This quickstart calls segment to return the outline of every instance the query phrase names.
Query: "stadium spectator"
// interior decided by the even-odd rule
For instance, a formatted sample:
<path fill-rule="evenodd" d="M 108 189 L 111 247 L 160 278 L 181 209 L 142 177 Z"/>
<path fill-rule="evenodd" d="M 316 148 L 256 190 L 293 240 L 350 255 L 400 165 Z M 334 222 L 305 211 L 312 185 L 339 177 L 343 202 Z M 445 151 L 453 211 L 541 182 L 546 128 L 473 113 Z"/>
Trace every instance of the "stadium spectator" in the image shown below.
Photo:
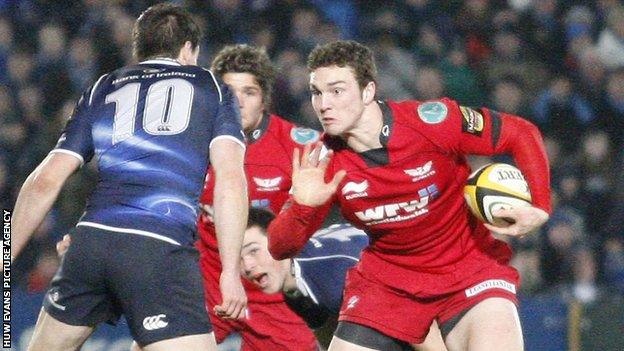
<path fill-rule="evenodd" d="M 506 77 L 501 77 L 493 86 L 490 98 L 492 108 L 500 111 L 504 111 L 531 119 L 532 115 L 527 105 L 525 91 L 521 82 L 513 76 L 508 76 Z"/>
<path fill-rule="evenodd" d="M 458 102 L 469 106 L 473 106 L 477 105 L 484 100 L 484 91 L 477 73 L 468 64 L 467 57 L 465 51 L 456 43 L 448 52 L 446 56 L 437 66 L 442 73 L 445 84 L 447 94 L 456 98 Z"/>
<path fill-rule="evenodd" d="M 444 78 L 440 71 L 434 67 L 421 67 L 417 70 L 415 86 L 415 95 L 418 100 L 429 100 L 438 99 L 446 95 L 445 90 L 445 83 Z"/>
<path fill-rule="evenodd" d="M 596 45 L 596 49 L 600 58 L 607 69 L 614 69 L 624 67 L 624 6 L 613 6 L 607 15 L 607 26 L 601 32 Z"/>
<path fill-rule="evenodd" d="M 598 109 L 599 113 L 599 126 L 608 133 L 614 150 L 622 150 L 624 147 L 624 69 L 619 69 L 609 74 L 605 85 L 604 98 L 601 102 Z"/>
<path fill-rule="evenodd" d="M 547 226 L 542 259 L 543 270 L 545 279 L 554 290 L 560 292 L 565 296 L 569 295 L 583 302 L 592 302 L 596 297 L 596 268 L 589 241 L 582 218 L 579 213 L 569 208 L 559 207 L 553 214 Z"/>
<path fill-rule="evenodd" d="M 589 128 L 596 118 L 595 113 L 588 101 L 576 91 L 572 83 L 567 77 L 559 76 L 551 81 L 549 86 L 540 93 L 533 106 L 533 121 L 542 129 L 548 131 L 558 138 L 565 152 L 573 153 L 577 150 L 578 142 L 585 130 Z"/>

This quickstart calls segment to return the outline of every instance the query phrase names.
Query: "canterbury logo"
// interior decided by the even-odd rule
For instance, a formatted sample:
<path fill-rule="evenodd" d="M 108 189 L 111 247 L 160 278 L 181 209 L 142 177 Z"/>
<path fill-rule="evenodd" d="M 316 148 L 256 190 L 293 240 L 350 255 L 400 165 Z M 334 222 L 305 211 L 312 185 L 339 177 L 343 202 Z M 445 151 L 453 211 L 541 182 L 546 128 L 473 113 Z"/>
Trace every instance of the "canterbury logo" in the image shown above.
<path fill-rule="evenodd" d="M 253 179 L 256 184 L 257 185 L 262 188 L 273 188 L 278 186 L 282 179 L 281 175 L 280 177 L 266 179 L 262 178 L 253 177 Z"/>
<path fill-rule="evenodd" d="M 158 314 L 160 315 L 146 317 L 143 321 L 143 327 L 147 330 L 154 330 L 164 328 L 168 325 L 168 322 L 163 319 L 167 318 L 165 314 Z"/>
<path fill-rule="evenodd" d="M 358 193 L 363 192 L 367 189 L 369 185 L 367 180 L 365 180 L 359 183 L 352 182 L 348 182 L 342 189 L 342 193 L 343 195 L 349 193 Z"/>
<path fill-rule="evenodd" d="M 431 171 L 432 167 L 432 161 L 429 161 L 422 166 L 414 169 L 408 169 L 404 170 L 405 173 L 413 177 L 419 177 L 423 176 Z"/>

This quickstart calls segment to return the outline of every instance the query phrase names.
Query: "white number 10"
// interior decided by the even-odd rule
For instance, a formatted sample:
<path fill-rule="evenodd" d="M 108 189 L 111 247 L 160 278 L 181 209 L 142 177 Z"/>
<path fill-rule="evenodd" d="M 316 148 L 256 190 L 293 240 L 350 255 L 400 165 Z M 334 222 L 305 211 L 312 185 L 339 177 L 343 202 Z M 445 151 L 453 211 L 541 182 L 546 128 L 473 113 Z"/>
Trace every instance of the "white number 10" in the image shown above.
<path fill-rule="evenodd" d="M 174 135 L 183 132 L 188 126 L 190 120 L 194 89 L 191 83 L 182 79 L 167 79 L 155 83 L 150 86 L 146 95 L 143 113 L 143 128 L 149 135 Z M 115 103 L 115 111 L 113 127 L 113 144 L 123 141 L 133 135 L 134 131 L 139 99 L 140 83 L 130 83 L 106 96 L 105 103 Z"/>

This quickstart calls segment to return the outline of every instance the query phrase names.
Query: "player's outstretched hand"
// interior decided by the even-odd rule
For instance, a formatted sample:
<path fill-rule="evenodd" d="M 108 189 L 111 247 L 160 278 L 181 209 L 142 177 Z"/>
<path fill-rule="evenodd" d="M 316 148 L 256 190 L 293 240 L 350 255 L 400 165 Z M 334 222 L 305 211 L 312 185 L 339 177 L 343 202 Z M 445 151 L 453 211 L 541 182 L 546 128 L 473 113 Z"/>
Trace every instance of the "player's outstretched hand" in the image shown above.
<path fill-rule="evenodd" d="M 221 304 L 214 307 L 214 311 L 218 317 L 226 319 L 239 319 L 244 318 L 247 304 L 247 298 L 242 284 L 239 272 L 233 273 L 222 272 L 220 278 L 220 284 L 221 294 L 223 299 Z"/>
<path fill-rule="evenodd" d="M 549 216 L 544 210 L 532 206 L 530 207 L 517 207 L 509 209 L 501 209 L 492 213 L 493 217 L 503 218 L 512 220 L 513 224 L 507 227 L 499 227 L 485 223 L 486 228 L 495 233 L 513 236 L 521 236 L 531 232 L 538 228 L 548 220 Z"/>
<path fill-rule="evenodd" d="M 71 238 L 69 234 L 65 234 L 62 241 L 57 242 L 56 246 L 56 250 L 59 257 L 62 257 L 67 251 L 68 250 L 71 243 Z"/>
<path fill-rule="evenodd" d="M 329 183 L 325 183 L 325 176 L 326 170 L 333 153 L 331 149 L 321 160 L 320 156 L 323 145 L 322 143 L 315 143 L 314 148 L 309 144 L 307 144 L 300 155 L 299 149 L 295 148 L 293 156 L 292 194 L 295 201 L 300 204 L 308 206 L 315 207 L 325 204 L 331 197 L 335 193 L 338 186 L 347 173 L 343 170 L 337 172 Z"/>

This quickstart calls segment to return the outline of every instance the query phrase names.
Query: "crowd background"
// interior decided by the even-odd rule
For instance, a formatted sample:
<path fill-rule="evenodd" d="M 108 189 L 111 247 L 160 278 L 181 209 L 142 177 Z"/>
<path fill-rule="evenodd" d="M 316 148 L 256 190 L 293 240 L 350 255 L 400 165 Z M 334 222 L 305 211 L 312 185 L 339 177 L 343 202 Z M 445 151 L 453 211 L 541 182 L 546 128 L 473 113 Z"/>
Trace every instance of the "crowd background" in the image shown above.
<path fill-rule="evenodd" d="M 515 250 L 513 263 L 522 274 L 521 294 L 553 293 L 588 304 L 608 295 L 624 294 L 624 5 L 618 0 L 579 1 L 533 0 L 445 0 L 365 1 L 345 0 L 200 0 L 175 2 L 188 5 L 207 28 L 199 64 L 209 66 L 211 58 L 224 44 L 247 43 L 265 47 L 279 69 L 272 110 L 302 125 L 319 128 L 309 102 L 308 77 L 305 62 L 307 53 L 317 44 L 336 39 L 356 39 L 374 48 L 379 72 L 378 97 L 397 100 L 413 98 L 424 100 L 448 96 L 467 106 L 485 106 L 522 116 L 538 125 L 543 132 L 552 169 L 552 184 L 555 209 L 548 223 L 540 232 L 510 242 Z M 0 0 L 0 189 L 2 208 L 12 208 L 20 185 L 53 146 L 80 93 L 103 74 L 131 62 L 131 30 L 135 18 L 154 1 L 120 0 Z M 79 218 L 87 195 L 97 180 L 94 161 L 71 179 L 55 206 L 13 268 L 14 284 L 35 293 L 45 290 L 59 263 L 53 247 Z M 474 158 L 475 166 L 487 160 Z"/>

